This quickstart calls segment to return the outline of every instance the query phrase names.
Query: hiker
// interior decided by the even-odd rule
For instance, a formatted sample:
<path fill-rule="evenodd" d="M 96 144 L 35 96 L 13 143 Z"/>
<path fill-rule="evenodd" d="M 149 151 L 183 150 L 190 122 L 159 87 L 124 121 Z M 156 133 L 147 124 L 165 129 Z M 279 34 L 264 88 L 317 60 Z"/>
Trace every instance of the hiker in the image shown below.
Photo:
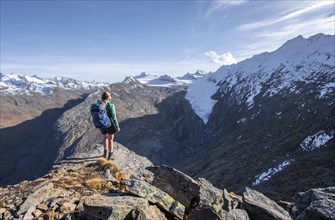
<path fill-rule="evenodd" d="M 120 129 L 116 114 L 115 106 L 111 102 L 111 97 L 112 97 L 110 92 L 104 92 L 102 95 L 101 100 L 106 106 L 106 108 L 108 116 L 112 122 L 110 127 L 106 128 L 103 127 L 99 129 L 104 136 L 104 157 L 109 160 L 110 160 L 114 159 L 113 152 L 113 147 L 114 133 L 119 132 L 120 132 Z M 107 158 L 107 154 L 108 152 L 108 156 Z"/>

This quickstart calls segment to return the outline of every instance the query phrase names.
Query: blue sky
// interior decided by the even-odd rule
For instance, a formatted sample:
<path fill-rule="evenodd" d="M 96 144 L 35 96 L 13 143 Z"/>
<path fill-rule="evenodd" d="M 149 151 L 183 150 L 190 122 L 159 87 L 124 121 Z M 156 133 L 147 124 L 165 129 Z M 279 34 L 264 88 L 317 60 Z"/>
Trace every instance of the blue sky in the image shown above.
<path fill-rule="evenodd" d="M 288 40 L 299 35 L 306 37 L 319 33 L 335 35 L 335 4 L 333 0 L 307 1 L 303 0 L 261 1 L 250 0 L 230 1 L 86 1 L 7 1 L 1 0 L 1 73 L 8 73 L 17 72 L 44 77 L 62 76 L 82 80 L 112 82 L 122 81 L 125 76 L 138 74 L 144 72 L 151 74 L 179 76 L 198 70 L 215 71 L 222 65 L 228 65 L 266 51 L 270 52 L 276 49 Z"/>

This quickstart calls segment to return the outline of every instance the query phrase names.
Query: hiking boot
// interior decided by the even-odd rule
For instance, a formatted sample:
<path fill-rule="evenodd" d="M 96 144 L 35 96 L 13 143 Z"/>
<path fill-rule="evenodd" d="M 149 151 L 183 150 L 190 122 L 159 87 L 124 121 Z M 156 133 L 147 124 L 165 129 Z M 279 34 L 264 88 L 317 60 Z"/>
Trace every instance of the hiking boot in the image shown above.
<path fill-rule="evenodd" d="M 105 148 L 104 151 L 103 157 L 107 159 L 107 150 Z"/>
<path fill-rule="evenodd" d="M 115 159 L 113 153 L 114 152 L 110 152 L 108 156 L 108 159 L 106 160 L 114 160 Z"/>

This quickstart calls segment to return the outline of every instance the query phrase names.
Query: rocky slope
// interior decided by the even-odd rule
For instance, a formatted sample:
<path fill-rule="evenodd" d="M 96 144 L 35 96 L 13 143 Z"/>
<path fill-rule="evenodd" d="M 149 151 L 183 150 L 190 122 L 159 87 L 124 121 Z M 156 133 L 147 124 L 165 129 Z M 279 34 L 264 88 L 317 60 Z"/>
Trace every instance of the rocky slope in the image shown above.
<path fill-rule="evenodd" d="M 115 152 L 117 156 L 115 161 L 108 161 L 103 158 L 99 158 L 104 148 L 100 145 L 90 152 L 81 154 L 61 161 L 46 175 L 32 181 L 27 181 L 0 189 L 0 219 L 7 219 L 133 219 L 227 219 L 292 219 L 292 215 L 295 219 L 309 219 L 313 217 L 325 219 L 334 219 L 334 188 L 322 189 L 317 189 L 297 195 L 297 201 L 294 205 L 286 203 L 285 207 L 291 211 L 291 215 L 275 202 L 254 190 L 247 188 L 242 197 L 226 190 L 217 189 L 204 179 L 195 180 L 183 173 L 173 168 L 165 166 L 153 166 L 149 160 L 136 154 L 119 144 L 115 143 Z"/>

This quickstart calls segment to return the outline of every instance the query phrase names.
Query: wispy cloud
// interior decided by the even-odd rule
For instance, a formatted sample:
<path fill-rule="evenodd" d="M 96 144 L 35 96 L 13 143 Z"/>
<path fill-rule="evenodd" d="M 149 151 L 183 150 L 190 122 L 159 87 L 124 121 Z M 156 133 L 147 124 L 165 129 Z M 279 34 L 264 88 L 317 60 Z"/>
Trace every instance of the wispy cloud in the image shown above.
<path fill-rule="evenodd" d="M 307 6 L 303 8 L 289 13 L 281 17 L 277 17 L 270 19 L 258 22 L 251 23 L 240 25 L 242 26 L 237 27 L 237 31 L 238 30 L 246 31 L 249 30 L 257 29 L 269 26 L 298 17 L 323 7 L 331 5 L 335 5 L 333 1 L 321 1 L 311 5 Z"/>
<path fill-rule="evenodd" d="M 214 51 L 209 51 L 203 54 L 213 63 L 215 63 L 223 65 L 229 65 L 237 62 L 236 60 L 230 52 L 229 52 L 222 54 L 221 55 Z"/>
<path fill-rule="evenodd" d="M 253 55 L 258 54 L 264 52 L 270 52 L 276 50 L 288 40 L 301 35 L 306 38 L 319 33 L 334 35 L 335 33 L 334 23 L 335 19 L 335 15 L 325 17 L 321 16 L 317 18 L 313 18 L 309 20 L 305 20 L 304 22 L 292 23 L 281 26 L 277 26 L 273 29 L 264 29 L 259 31 L 253 35 L 253 42 L 249 44 L 245 45 L 234 51 L 235 54 L 238 54 L 238 61 L 249 58 Z"/>
<path fill-rule="evenodd" d="M 202 15 L 203 18 L 208 18 L 212 16 L 212 15 L 218 11 L 231 7 L 243 4 L 247 2 L 249 0 L 228 0 L 224 1 L 216 0 L 217 1 L 212 1 L 205 10 L 203 14 Z"/>

